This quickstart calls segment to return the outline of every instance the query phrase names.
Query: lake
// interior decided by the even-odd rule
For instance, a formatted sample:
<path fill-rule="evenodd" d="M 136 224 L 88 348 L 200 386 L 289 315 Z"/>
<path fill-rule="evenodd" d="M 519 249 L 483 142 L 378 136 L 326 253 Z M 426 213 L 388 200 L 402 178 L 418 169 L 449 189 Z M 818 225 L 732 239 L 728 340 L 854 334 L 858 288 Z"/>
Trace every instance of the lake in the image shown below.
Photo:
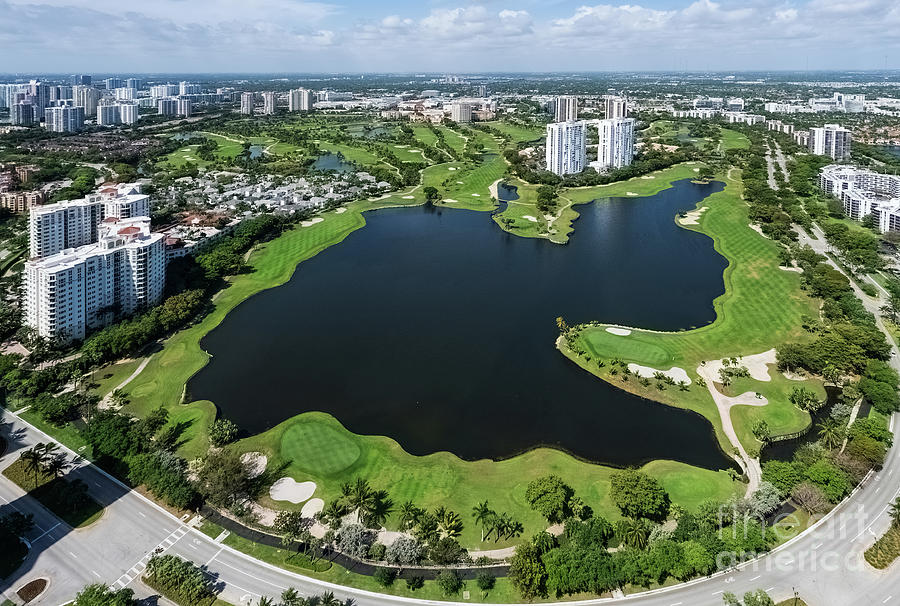
<path fill-rule="evenodd" d="M 342 155 L 337 153 L 326 153 L 318 156 L 312 166 L 313 169 L 319 171 L 335 171 L 340 173 L 349 172 L 356 170 L 353 164 L 346 161 Z"/>
<path fill-rule="evenodd" d="M 558 315 L 571 324 L 593 320 L 664 330 L 687 329 L 714 321 L 713 299 L 724 292 L 722 273 L 727 264 L 706 235 L 677 227 L 673 217 L 724 186 L 720 183 L 696 184 L 684 179 L 653 197 L 609 199 L 577 207 L 581 215 L 567 246 L 513 236 L 497 228 L 488 213 L 430 207 L 398 208 L 366 213 L 367 226 L 299 265 L 289 283 L 260 293 L 237 307 L 201 343 L 214 357 L 187 385 L 192 399 L 210 399 L 246 432 L 257 433 L 306 410 L 331 413 L 354 433 L 390 436 L 415 455 L 447 450 L 465 459 L 502 459 L 541 445 L 562 449 L 587 460 L 621 466 L 636 465 L 654 459 L 670 459 L 713 469 L 731 467 L 731 459 L 719 449 L 711 424 L 700 415 L 637 397 L 603 382 L 569 361 L 555 347 Z"/>

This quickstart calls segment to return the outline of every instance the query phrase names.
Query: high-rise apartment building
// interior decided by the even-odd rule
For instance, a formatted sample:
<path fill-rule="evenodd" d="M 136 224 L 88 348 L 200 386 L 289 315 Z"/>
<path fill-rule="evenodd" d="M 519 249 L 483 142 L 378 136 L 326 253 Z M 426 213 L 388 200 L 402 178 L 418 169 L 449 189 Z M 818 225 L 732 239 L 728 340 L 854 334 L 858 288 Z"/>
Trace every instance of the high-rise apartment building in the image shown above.
<path fill-rule="evenodd" d="M 175 96 L 179 94 L 180 85 L 172 84 L 164 84 L 160 85 L 155 85 L 150 87 L 150 96 L 154 98 L 162 98 Z"/>
<path fill-rule="evenodd" d="M 822 127 L 811 128 L 809 134 L 808 148 L 811 154 L 828 156 L 837 161 L 846 160 L 850 159 L 852 137 L 851 131 L 841 126 L 834 124 L 827 124 Z"/>
<path fill-rule="evenodd" d="M 116 100 L 133 100 L 136 96 L 137 92 L 135 88 L 123 87 L 115 89 L 114 94 Z"/>
<path fill-rule="evenodd" d="M 117 88 L 121 88 L 123 85 L 123 79 L 115 77 L 111 77 L 104 79 L 104 83 L 106 90 L 113 90 Z"/>
<path fill-rule="evenodd" d="M 178 84 L 178 94 L 184 96 L 182 95 L 186 95 L 201 94 L 201 88 L 199 84 L 183 81 Z"/>
<path fill-rule="evenodd" d="M 178 108 L 177 100 L 173 98 L 162 98 L 157 100 L 157 106 L 158 114 L 161 115 L 171 116 L 177 114 Z"/>
<path fill-rule="evenodd" d="M 472 121 L 472 105 L 468 103 L 459 102 L 451 104 L 451 121 L 459 123 L 467 123 Z"/>
<path fill-rule="evenodd" d="M 192 116 L 192 103 L 191 99 L 187 98 L 177 98 L 177 114 L 181 116 L 188 117 Z"/>
<path fill-rule="evenodd" d="M 90 86 L 92 83 L 92 75 L 72 75 L 72 85 L 75 86 L 81 85 L 84 86 Z"/>
<path fill-rule="evenodd" d="M 578 117 L 578 98 L 575 96 L 567 95 L 565 96 L 558 96 L 555 100 L 553 110 L 555 122 L 575 121 Z"/>
<path fill-rule="evenodd" d="M 36 81 L 32 81 L 27 87 L 27 94 L 31 97 L 30 99 L 34 113 L 34 120 L 39 121 L 44 118 L 44 110 L 50 103 L 50 86 Z"/>
<path fill-rule="evenodd" d="M 586 138 L 586 123 L 579 121 L 570 120 L 570 121 L 547 124 L 546 151 L 546 158 L 547 170 L 559 175 L 573 174 L 581 172 L 585 166 Z"/>
<path fill-rule="evenodd" d="M 45 338 L 64 343 L 84 339 L 90 331 L 106 326 L 119 317 L 129 315 L 158 303 L 163 297 L 166 265 L 164 234 L 150 232 L 149 216 L 134 219 L 122 220 L 112 218 L 105 220 L 98 229 L 98 237 L 94 243 L 26 262 L 24 271 L 25 283 L 25 323 Z"/>
<path fill-rule="evenodd" d="M 599 168 L 621 168 L 631 164 L 634 154 L 634 118 L 612 118 L 597 121 L 598 131 L 598 157 L 596 165 Z"/>
<path fill-rule="evenodd" d="M 276 96 L 274 92 L 270 91 L 262 92 L 263 102 L 263 114 L 268 115 L 275 114 L 276 110 Z"/>
<path fill-rule="evenodd" d="M 52 255 L 69 248 L 77 248 L 97 241 L 99 223 L 105 218 L 113 217 L 119 219 L 150 215 L 149 196 L 140 193 L 140 186 L 135 184 L 122 184 L 115 187 L 110 187 L 80 199 L 70 200 L 32 208 L 29 219 L 30 257 L 42 257 Z"/>
<path fill-rule="evenodd" d="M 124 85 L 125 87 L 137 90 L 142 88 L 143 83 L 141 79 L 135 78 L 127 78 Z"/>
<path fill-rule="evenodd" d="M 38 189 L 31 191 L 20 191 L 0 193 L 0 208 L 5 208 L 14 213 L 23 213 L 35 206 L 42 204 L 46 199 L 46 194 Z"/>
<path fill-rule="evenodd" d="M 289 101 L 289 111 L 312 111 L 315 101 L 315 94 L 311 90 L 303 88 L 290 90 L 288 101 Z"/>
<path fill-rule="evenodd" d="M 51 132 L 80 132 L 84 127 L 84 120 L 85 116 L 83 107 L 63 106 L 46 107 L 44 111 L 45 121 L 45 128 Z"/>
<path fill-rule="evenodd" d="M 96 115 L 99 102 L 101 98 L 101 91 L 89 85 L 77 85 L 73 87 L 73 102 L 75 106 L 80 106 L 84 108 L 85 116 L 91 116 Z"/>
<path fill-rule="evenodd" d="M 253 111 L 254 103 L 254 93 L 250 92 L 242 92 L 240 99 L 240 113 L 246 115 L 252 115 Z"/>
<path fill-rule="evenodd" d="M 12 105 L 10 109 L 10 117 L 12 125 L 29 126 L 34 123 L 34 110 L 32 104 L 29 102 L 19 102 Z"/>
<path fill-rule="evenodd" d="M 96 116 L 98 126 L 108 126 L 115 125 L 120 123 L 119 106 L 115 104 L 107 102 L 98 106 Z"/>
<path fill-rule="evenodd" d="M 139 117 L 139 104 L 135 101 L 126 101 L 118 103 L 119 113 L 119 119 L 122 124 L 130 125 L 138 121 Z"/>
<path fill-rule="evenodd" d="M 627 100 L 623 97 L 612 95 L 607 95 L 603 97 L 604 103 L 605 118 L 609 119 L 616 118 L 624 118 L 628 116 Z"/>

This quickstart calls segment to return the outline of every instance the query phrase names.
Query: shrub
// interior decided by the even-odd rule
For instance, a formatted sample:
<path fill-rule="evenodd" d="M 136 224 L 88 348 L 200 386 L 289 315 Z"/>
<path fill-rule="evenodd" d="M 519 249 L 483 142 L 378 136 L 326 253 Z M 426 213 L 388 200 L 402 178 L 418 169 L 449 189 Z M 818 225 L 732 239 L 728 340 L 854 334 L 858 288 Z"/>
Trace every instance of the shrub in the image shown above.
<path fill-rule="evenodd" d="M 383 587 L 387 587 L 393 584 L 397 574 L 396 570 L 389 568 L 377 568 L 374 574 L 375 580 Z"/>
<path fill-rule="evenodd" d="M 409 590 L 414 591 L 423 587 L 424 585 L 424 580 L 422 576 L 412 576 L 406 580 L 406 585 Z"/>
<path fill-rule="evenodd" d="M 216 419 L 209 428 L 209 437 L 210 441 L 214 446 L 221 447 L 235 440 L 239 431 L 237 425 L 227 419 Z"/>
<path fill-rule="evenodd" d="M 444 569 L 438 576 L 436 580 L 438 585 L 445 595 L 450 595 L 457 594 L 463 586 L 463 582 L 462 579 L 457 571 L 452 569 Z"/>

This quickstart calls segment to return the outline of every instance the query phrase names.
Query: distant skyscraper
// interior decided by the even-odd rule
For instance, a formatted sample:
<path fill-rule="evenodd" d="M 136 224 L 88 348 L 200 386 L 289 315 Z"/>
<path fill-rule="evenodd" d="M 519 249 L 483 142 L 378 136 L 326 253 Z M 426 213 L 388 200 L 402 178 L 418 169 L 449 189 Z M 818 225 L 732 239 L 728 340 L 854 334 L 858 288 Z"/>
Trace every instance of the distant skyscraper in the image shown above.
<path fill-rule="evenodd" d="M 54 85 L 49 87 L 49 98 L 50 102 L 70 100 L 72 99 L 72 87 L 63 85 Z"/>
<path fill-rule="evenodd" d="M 77 85 L 73 87 L 73 99 L 74 105 L 84 107 L 85 116 L 94 116 L 97 112 L 97 107 L 102 93 L 97 89 L 89 85 Z"/>
<path fill-rule="evenodd" d="M 577 120 L 578 116 L 578 98 L 575 96 L 558 96 L 555 101 L 554 110 L 555 122 L 564 122 L 572 120 Z"/>
<path fill-rule="evenodd" d="M 178 98 L 177 101 L 177 114 L 186 117 L 190 117 L 192 114 L 192 103 L 191 99 L 185 98 Z"/>
<path fill-rule="evenodd" d="M 466 123 L 472 121 L 472 108 L 471 104 L 458 102 L 451 105 L 451 121 L 459 123 Z"/>
<path fill-rule="evenodd" d="M 107 103 L 98 105 L 96 112 L 97 122 L 97 126 L 110 126 L 120 123 L 120 117 L 119 106 L 111 103 Z"/>
<path fill-rule="evenodd" d="M 44 109 L 50 104 L 50 89 L 49 85 L 41 83 L 37 81 L 32 81 L 28 86 L 27 92 L 32 98 L 31 100 L 35 114 L 35 120 L 41 120 L 44 116 Z"/>
<path fill-rule="evenodd" d="M 84 129 L 84 107 L 56 106 L 45 108 L 45 126 L 48 131 L 55 132 L 78 132 Z"/>
<path fill-rule="evenodd" d="M 290 90 L 289 97 L 289 111 L 312 111 L 315 100 L 315 96 L 313 91 L 303 88 Z"/>
<path fill-rule="evenodd" d="M 811 154 L 828 156 L 835 160 L 850 160 L 852 134 L 851 136 L 851 131 L 839 125 L 833 124 L 827 124 L 822 127 L 814 128 L 810 128 L 808 148 Z"/>
<path fill-rule="evenodd" d="M 138 89 L 142 88 L 143 83 L 141 79 L 135 78 L 127 78 L 124 83 L 125 88 Z"/>
<path fill-rule="evenodd" d="M 92 84 L 92 76 L 88 75 L 73 75 L 72 80 L 72 86 L 80 85 L 89 86 Z"/>
<path fill-rule="evenodd" d="M 487 95 L 487 87 L 484 85 L 480 85 L 476 87 L 476 95 L 479 97 L 486 97 Z"/>
<path fill-rule="evenodd" d="M 154 98 L 172 97 L 178 95 L 180 87 L 175 84 L 164 84 L 162 85 L 155 85 L 150 87 L 150 96 Z"/>
<path fill-rule="evenodd" d="M 178 94 L 183 96 L 184 95 L 199 94 L 201 91 L 201 87 L 197 84 L 183 81 L 179 83 L 179 87 Z"/>
<path fill-rule="evenodd" d="M 597 167 L 602 168 L 620 168 L 631 164 L 634 153 L 634 118 L 612 118 L 598 121 L 598 131 L 599 139 Z"/>
<path fill-rule="evenodd" d="M 585 165 L 586 137 L 586 127 L 585 122 L 570 121 L 547 124 L 546 153 L 547 170 L 559 175 L 578 173 L 584 169 Z"/>
<path fill-rule="evenodd" d="M 604 96 L 605 118 L 609 119 L 614 118 L 624 118 L 628 116 L 627 102 L 625 98 L 611 95 Z"/>
<path fill-rule="evenodd" d="M 112 90 L 123 87 L 123 79 L 115 77 L 111 77 L 104 80 L 105 88 L 108 90 Z"/>
<path fill-rule="evenodd" d="M 169 116 L 176 115 L 178 108 L 176 99 L 172 98 L 165 98 L 157 100 L 157 106 L 158 114 Z"/>
<path fill-rule="evenodd" d="M 125 87 L 117 88 L 114 92 L 116 100 L 131 100 L 135 98 L 137 92 L 135 88 Z"/>
<path fill-rule="evenodd" d="M 119 119 L 122 124 L 130 125 L 136 122 L 139 118 L 139 106 L 137 102 L 133 101 L 126 101 L 118 103 L 119 111 Z"/>
<path fill-rule="evenodd" d="M 270 115 L 274 114 L 276 111 L 276 97 L 274 92 L 268 91 L 262 93 L 264 107 L 263 114 Z"/>
<path fill-rule="evenodd" d="M 241 114 L 252 115 L 253 111 L 254 103 L 254 93 L 250 92 L 245 92 L 241 94 L 240 101 L 240 110 Z"/>
<path fill-rule="evenodd" d="M 13 104 L 10 110 L 11 123 L 14 125 L 29 126 L 34 123 L 34 110 L 32 104 L 29 102 L 20 102 Z"/>

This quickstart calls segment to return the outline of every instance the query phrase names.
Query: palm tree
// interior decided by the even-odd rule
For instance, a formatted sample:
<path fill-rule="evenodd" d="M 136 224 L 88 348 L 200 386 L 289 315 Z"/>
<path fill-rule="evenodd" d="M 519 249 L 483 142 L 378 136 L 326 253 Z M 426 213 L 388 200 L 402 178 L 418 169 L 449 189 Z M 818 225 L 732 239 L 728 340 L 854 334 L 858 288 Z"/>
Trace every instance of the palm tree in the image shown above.
<path fill-rule="evenodd" d="M 257 606 L 275 606 L 275 603 L 273 599 L 266 596 L 261 596 L 257 604 Z"/>
<path fill-rule="evenodd" d="M 399 506 L 398 513 L 398 520 L 403 528 L 408 530 L 410 528 L 417 522 L 421 515 L 421 510 L 411 501 L 406 501 Z"/>
<path fill-rule="evenodd" d="M 304 601 L 295 588 L 289 588 L 282 592 L 280 600 L 283 606 L 301 606 Z"/>
<path fill-rule="evenodd" d="M 25 463 L 26 471 L 33 473 L 34 479 L 34 483 L 33 488 L 37 489 L 38 481 L 38 473 L 42 471 L 43 459 L 43 444 L 39 443 L 33 447 L 22 452 L 20 457 Z"/>
<path fill-rule="evenodd" d="M 892 522 L 892 526 L 896 527 L 900 527 L 900 497 L 897 497 L 890 507 L 889 514 L 891 518 Z"/>
<path fill-rule="evenodd" d="M 70 465 L 63 455 L 58 455 L 51 458 L 44 466 L 44 473 L 51 475 L 55 478 L 61 477 Z"/>
<path fill-rule="evenodd" d="M 320 596 L 319 601 L 320 606 L 339 606 L 341 605 L 340 601 L 336 599 L 333 593 L 329 591 L 324 593 Z"/>
<path fill-rule="evenodd" d="M 351 487 L 348 495 L 346 495 L 351 511 L 355 509 L 358 513 L 361 521 L 365 520 L 375 507 L 376 495 L 369 485 L 367 481 L 361 478 L 357 478 L 355 484 Z"/>
<path fill-rule="evenodd" d="M 826 448 L 831 449 L 837 448 L 843 442 L 843 429 L 839 423 L 831 418 L 827 418 L 819 427 L 819 436 L 822 443 Z"/>
<path fill-rule="evenodd" d="M 507 537 L 509 533 L 512 520 L 508 513 L 505 512 L 498 515 L 496 523 L 496 531 L 495 542 L 499 540 L 501 537 Z"/>
<path fill-rule="evenodd" d="M 649 534 L 646 525 L 639 520 L 627 521 L 623 522 L 623 538 L 626 544 L 637 549 L 644 549 L 647 545 Z"/>
<path fill-rule="evenodd" d="M 488 505 L 488 501 L 484 501 L 473 507 L 472 515 L 475 520 L 475 522 L 481 526 L 481 541 L 485 541 L 485 529 L 486 523 L 493 512 L 490 509 Z"/>

